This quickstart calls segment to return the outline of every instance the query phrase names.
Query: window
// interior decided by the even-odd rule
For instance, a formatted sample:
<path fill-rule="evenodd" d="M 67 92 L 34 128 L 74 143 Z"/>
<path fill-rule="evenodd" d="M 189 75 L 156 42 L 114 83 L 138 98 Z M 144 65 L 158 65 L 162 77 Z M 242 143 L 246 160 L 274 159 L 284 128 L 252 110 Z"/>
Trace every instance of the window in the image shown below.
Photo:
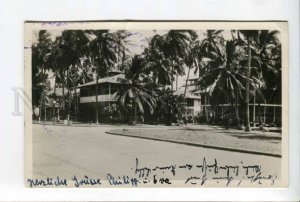
<path fill-rule="evenodd" d="M 187 105 L 187 107 L 193 107 L 194 105 L 194 100 L 192 99 L 186 99 Z"/>

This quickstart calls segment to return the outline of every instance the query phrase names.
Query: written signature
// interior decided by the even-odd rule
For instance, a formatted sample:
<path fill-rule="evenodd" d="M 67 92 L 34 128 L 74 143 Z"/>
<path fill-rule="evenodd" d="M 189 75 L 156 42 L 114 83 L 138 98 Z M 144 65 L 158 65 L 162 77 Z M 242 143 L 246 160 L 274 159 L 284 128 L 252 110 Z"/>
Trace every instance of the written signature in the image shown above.
<path fill-rule="evenodd" d="M 266 185 L 273 186 L 275 183 L 277 178 L 277 174 L 263 174 L 263 168 L 259 165 L 247 165 L 241 161 L 238 165 L 222 165 L 215 159 L 211 162 L 208 163 L 205 157 L 197 164 L 187 164 L 189 163 L 178 165 L 174 164 L 166 165 L 158 165 L 151 167 L 142 165 L 137 157 L 135 160 L 135 165 L 130 173 L 119 175 L 115 175 L 109 172 L 105 176 L 100 179 L 99 177 L 92 177 L 85 175 L 82 178 L 75 175 L 70 179 L 62 178 L 59 176 L 52 178 L 48 177 L 44 179 L 27 179 L 27 183 L 31 187 L 91 187 L 112 186 L 119 187 L 123 186 L 136 187 L 147 184 L 152 185 L 171 185 L 179 180 L 183 186 L 189 185 L 192 186 L 196 185 L 203 186 L 210 182 L 214 182 L 226 186 L 233 186 L 238 187 L 244 182 L 259 185 Z"/>

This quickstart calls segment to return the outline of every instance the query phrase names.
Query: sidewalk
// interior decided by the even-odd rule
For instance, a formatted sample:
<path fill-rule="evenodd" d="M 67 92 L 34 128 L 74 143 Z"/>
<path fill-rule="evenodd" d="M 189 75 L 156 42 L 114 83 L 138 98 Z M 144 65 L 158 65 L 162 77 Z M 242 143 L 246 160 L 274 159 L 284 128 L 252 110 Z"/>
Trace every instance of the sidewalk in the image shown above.
<path fill-rule="evenodd" d="M 170 126 L 167 126 L 163 124 L 149 125 L 151 124 L 137 124 L 134 126 L 124 123 L 111 123 L 113 124 L 105 123 L 98 123 L 100 124 L 91 123 L 73 122 L 69 125 L 64 125 L 64 124 L 61 120 L 59 123 L 55 123 L 52 121 L 47 121 L 45 122 L 43 121 L 39 123 L 39 122 L 35 120 L 34 119 L 33 124 L 46 125 L 58 126 L 75 127 L 98 127 L 117 128 L 162 128 L 166 129 L 179 128 L 179 127 L 174 125 Z"/>
<path fill-rule="evenodd" d="M 210 125 L 189 124 L 186 126 L 177 126 L 173 125 L 171 126 L 167 126 L 163 124 L 149 125 L 151 124 L 138 124 L 134 126 L 126 124 L 127 123 L 119 124 L 115 123 L 111 124 L 107 123 L 99 123 L 98 125 L 94 123 L 90 123 L 74 122 L 73 121 L 71 125 L 65 125 L 61 120 L 59 123 L 55 123 L 52 121 L 47 121 L 45 122 L 43 121 L 39 123 L 37 120 L 33 120 L 32 124 L 49 125 L 58 126 L 79 127 L 103 127 L 116 128 L 114 127 L 121 128 L 119 127 L 126 128 L 135 128 L 133 129 L 141 128 L 156 128 L 173 129 L 186 128 L 184 129 L 193 130 L 204 129 L 208 130 L 217 129 L 223 130 L 228 132 L 226 133 L 236 133 L 244 135 L 256 134 L 257 135 L 268 138 L 269 137 L 276 137 L 281 138 L 281 133 L 277 132 L 267 132 L 263 133 L 262 131 L 257 131 L 245 132 L 242 130 L 232 129 L 226 130 L 222 127 L 213 125 Z"/>
<path fill-rule="evenodd" d="M 106 132 L 107 134 L 124 136 L 147 139 L 170 142 L 174 143 L 190 145 L 191 146 L 196 146 L 223 150 L 263 155 L 278 157 L 281 157 L 281 134 L 268 132 L 264 133 L 259 131 L 247 132 L 231 129 L 233 130 L 227 130 L 217 127 L 198 125 L 192 125 L 184 127 L 178 127 L 174 126 L 171 128 L 167 128 L 163 129 L 159 128 L 151 128 L 151 130 L 139 130 L 139 128 L 121 129 L 113 129 Z"/>

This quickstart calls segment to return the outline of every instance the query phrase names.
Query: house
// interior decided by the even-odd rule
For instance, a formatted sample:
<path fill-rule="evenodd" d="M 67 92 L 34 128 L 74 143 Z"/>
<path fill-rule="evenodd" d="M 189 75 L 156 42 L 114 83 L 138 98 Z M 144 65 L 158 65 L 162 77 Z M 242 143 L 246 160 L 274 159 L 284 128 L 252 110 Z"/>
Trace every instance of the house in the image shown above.
<path fill-rule="evenodd" d="M 125 73 L 118 71 L 109 71 L 106 77 L 98 79 L 98 92 L 97 96 L 98 102 L 98 106 L 99 120 L 102 120 L 106 117 L 100 116 L 104 114 L 105 108 L 117 102 L 117 97 L 116 99 L 115 93 L 124 85 L 128 84 L 128 82 L 125 78 Z M 95 121 L 96 101 L 96 80 L 91 82 L 90 82 L 77 86 L 80 90 L 79 109 L 80 107 L 78 119 L 80 120 L 78 121 L 91 122 Z"/>
<path fill-rule="evenodd" d="M 281 94 L 280 89 L 275 88 L 273 89 L 260 89 L 260 92 L 256 91 L 255 96 L 251 96 L 249 105 L 250 111 L 250 120 L 255 126 L 259 123 L 274 124 L 281 127 L 282 122 L 281 117 L 282 113 Z M 205 108 L 209 113 L 213 113 L 213 116 L 217 119 L 225 116 L 229 114 L 234 114 L 234 107 L 235 103 L 230 103 L 226 95 L 218 91 L 215 93 L 218 97 L 218 99 L 209 99 L 209 92 L 211 87 L 207 87 L 206 89 L 201 89 L 199 85 L 197 85 L 197 78 L 193 78 L 188 80 L 188 88 L 194 95 L 199 96 L 202 101 L 199 106 L 200 110 L 199 112 L 205 112 Z M 243 120 L 245 116 L 245 103 L 239 100 L 238 106 L 241 120 Z"/>
<path fill-rule="evenodd" d="M 201 97 L 198 95 L 197 95 L 191 91 L 187 90 L 185 94 L 185 107 L 186 111 L 185 112 L 187 116 L 191 116 L 193 117 L 198 115 L 201 111 Z M 183 95 L 184 93 L 184 89 L 180 88 L 179 90 L 174 93 L 178 95 Z"/>
<path fill-rule="evenodd" d="M 186 114 L 187 116 L 191 116 L 193 117 L 198 115 L 202 111 L 201 104 L 201 98 L 200 94 L 197 94 L 193 92 L 197 90 L 198 85 L 196 85 L 196 80 L 199 78 L 190 78 L 187 83 L 187 87 L 185 95 L 185 104 Z M 174 93 L 178 95 L 182 95 L 184 94 L 185 86 L 185 84 Z"/>

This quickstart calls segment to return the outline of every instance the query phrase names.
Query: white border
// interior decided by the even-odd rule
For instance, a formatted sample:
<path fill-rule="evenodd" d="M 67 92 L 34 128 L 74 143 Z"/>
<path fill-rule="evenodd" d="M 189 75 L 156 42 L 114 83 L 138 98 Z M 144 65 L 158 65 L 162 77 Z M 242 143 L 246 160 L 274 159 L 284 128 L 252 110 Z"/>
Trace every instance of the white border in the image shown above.
<path fill-rule="evenodd" d="M 0 147 L 0 200 L 44 201 L 65 200 L 79 201 L 86 200 L 92 201 L 97 200 L 180 200 L 247 200 L 256 201 L 260 200 L 283 201 L 299 200 L 300 180 L 299 172 L 300 114 L 299 106 L 300 100 L 300 93 L 299 88 L 300 84 L 299 57 L 299 0 L 293 0 L 187 0 L 146 0 L 142 1 L 135 0 L 118 1 L 114 0 L 106 1 L 93 0 L 87 1 L 62 0 L 58 1 L 44 1 L 36 0 L 18 1 L 0 0 L 0 22 L 1 28 L 0 35 L 1 81 L 0 90 L 1 94 Z M 23 117 L 16 117 L 11 115 L 14 108 L 14 95 L 11 87 L 24 87 L 23 54 L 24 20 L 109 20 L 107 19 L 172 20 L 289 20 L 289 90 L 290 94 L 289 101 L 289 146 L 290 150 L 289 183 L 289 188 L 283 189 L 190 189 L 97 189 L 24 189 L 24 145 Z"/>

